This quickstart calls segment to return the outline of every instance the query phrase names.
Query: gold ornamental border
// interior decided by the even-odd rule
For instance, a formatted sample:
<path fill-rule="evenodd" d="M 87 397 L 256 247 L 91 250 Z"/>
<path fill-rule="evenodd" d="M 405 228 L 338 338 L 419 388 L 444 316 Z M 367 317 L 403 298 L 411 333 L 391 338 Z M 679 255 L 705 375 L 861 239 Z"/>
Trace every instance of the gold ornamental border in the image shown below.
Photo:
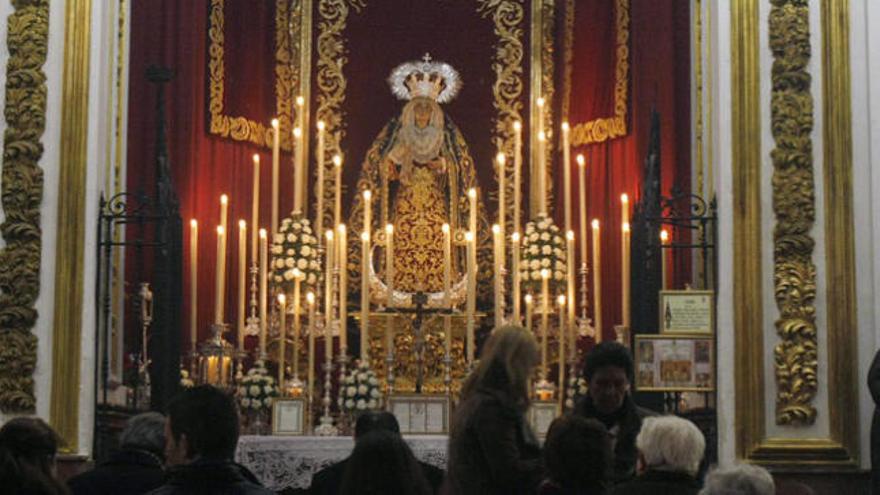
<path fill-rule="evenodd" d="M 751 399 L 739 403 L 735 410 L 736 454 L 738 458 L 773 466 L 849 470 L 859 468 L 858 408 L 839 405 L 858 403 L 855 350 L 856 315 L 855 310 L 854 233 L 851 197 L 852 173 L 848 0 L 821 0 L 821 22 L 823 45 L 823 105 L 824 137 L 823 168 L 826 216 L 825 226 L 827 280 L 835 280 L 835 291 L 827 291 L 828 409 L 830 435 L 826 438 L 780 438 L 766 437 L 763 346 L 764 335 L 761 256 L 761 123 L 759 61 L 759 0 L 738 0 L 731 3 L 732 156 L 734 272 L 733 279 L 735 364 L 735 397 Z M 773 4 L 785 4 L 784 0 L 775 0 Z M 773 31 L 781 26 L 770 24 Z"/>
<path fill-rule="evenodd" d="M 272 144 L 272 132 L 269 124 L 251 120 L 246 117 L 228 115 L 224 112 L 225 76 L 224 46 L 225 42 L 225 0 L 211 0 L 209 18 L 209 58 L 208 65 L 209 87 L 209 133 L 225 138 L 252 143 L 269 149 Z M 291 125 L 294 114 L 293 95 L 300 91 L 302 78 L 296 69 L 301 64 L 296 58 L 301 51 L 301 40 L 300 35 L 302 18 L 301 11 L 303 2 L 297 2 L 297 10 L 291 11 L 290 1 L 284 0 L 276 0 L 276 62 L 275 73 L 276 113 L 278 117 L 281 136 L 280 144 L 282 149 L 289 151 L 291 147 Z"/>
<path fill-rule="evenodd" d="M 616 40 L 616 56 L 614 102 L 614 114 L 609 117 L 601 117 L 585 122 L 571 124 L 571 145 L 575 147 L 585 145 L 604 142 L 613 139 L 625 136 L 628 131 L 626 123 L 628 103 L 628 97 L 630 57 L 629 45 L 630 31 L 630 0 L 617 0 L 615 4 Z M 564 71 L 566 78 L 564 85 L 565 93 L 564 100 L 570 102 L 571 82 L 571 67 L 572 61 L 570 55 L 573 44 L 573 29 L 566 28 L 564 35 L 565 66 Z M 573 23 L 575 2 L 570 0 L 565 15 L 573 20 L 565 19 L 565 27 Z"/>
<path fill-rule="evenodd" d="M 36 301 L 40 291 L 40 274 L 42 234 L 40 223 L 40 207 L 43 195 L 43 171 L 38 164 L 43 154 L 42 136 L 45 129 L 47 97 L 46 75 L 43 69 L 47 56 L 49 5 L 48 0 L 35 0 L 28 2 L 16 2 L 14 11 L 7 19 L 7 44 L 9 56 L 6 66 L 5 105 L 6 130 L 4 134 L 2 172 L 2 207 L 5 219 L 0 229 L 5 245 L 0 251 L 0 284 L 3 288 L 0 298 L 0 411 L 7 413 L 33 413 L 35 409 L 34 383 L 33 374 L 37 361 L 37 337 L 31 332 L 37 320 Z"/>

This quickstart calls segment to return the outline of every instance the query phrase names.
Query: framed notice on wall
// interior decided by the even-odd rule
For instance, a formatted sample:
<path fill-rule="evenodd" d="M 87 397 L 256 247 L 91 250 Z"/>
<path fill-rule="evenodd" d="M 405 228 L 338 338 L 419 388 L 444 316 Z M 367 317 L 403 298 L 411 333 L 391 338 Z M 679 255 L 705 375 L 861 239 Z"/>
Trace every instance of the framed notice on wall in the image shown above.
<path fill-rule="evenodd" d="M 661 333 L 680 334 L 712 334 L 714 326 L 714 291 L 681 290 L 683 291 L 660 291 L 659 305 L 659 327 Z"/>
<path fill-rule="evenodd" d="M 538 438 L 543 440 L 546 436 L 552 421 L 560 415 L 559 405 L 557 401 L 533 401 L 528 411 L 528 420 L 533 430 Z"/>
<path fill-rule="evenodd" d="M 715 389 L 714 341 L 712 336 L 682 335 L 635 335 L 635 356 L 636 388 L 641 391 L 680 391 L 707 392 Z"/>
<path fill-rule="evenodd" d="M 302 398 L 278 398 L 273 401 L 272 420 L 272 431 L 273 435 L 303 435 L 305 432 L 305 421 L 306 401 Z"/>
<path fill-rule="evenodd" d="M 395 394 L 388 398 L 388 409 L 398 420 L 402 434 L 417 435 L 431 435 L 448 434 L 449 428 L 449 419 L 450 401 L 448 395 L 408 394 Z"/>

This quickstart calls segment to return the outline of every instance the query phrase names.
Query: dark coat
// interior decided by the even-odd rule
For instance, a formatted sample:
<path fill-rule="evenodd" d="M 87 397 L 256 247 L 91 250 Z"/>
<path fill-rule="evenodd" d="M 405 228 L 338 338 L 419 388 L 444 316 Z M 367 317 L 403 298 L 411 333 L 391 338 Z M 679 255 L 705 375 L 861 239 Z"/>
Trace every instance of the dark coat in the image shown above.
<path fill-rule="evenodd" d="M 605 495 L 606 493 L 605 489 L 601 487 L 596 487 L 579 491 L 567 490 L 555 483 L 549 480 L 545 480 L 539 487 L 537 494 L 540 495 Z"/>
<path fill-rule="evenodd" d="M 698 481 L 692 476 L 686 473 L 650 470 L 629 481 L 615 486 L 611 491 L 611 495 L 640 495 L 644 494 L 659 495 L 697 495 L 700 489 Z"/>
<path fill-rule="evenodd" d="M 593 406 L 591 398 L 587 394 L 576 406 L 575 413 L 585 417 L 598 419 L 611 431 L 614 426 L 619 426 L 615 439 L 613 455 L 614 459 L 610 481 L 615 484 L 632 479 L 635 475 L 635 469 L 637 457 L 637 450 L 635 444 L 635 440 L 640 430 L 643 418 L 658 415 L 653 411 L 637 406 L 628 394 L 619 411 L 609 417 L 605 417 L 597 412 Z"/>
<path fill-rule="evenodd" d="M 346 458 L 315 473 L 312 477 L 309 493 L 316 495 L 337 495 L 342 485 L 342 482 L 349 459 Z M 424 475 L 431 487 L 433 493 L 437 493 L 443 481 L 444 473 L 442 469 L 422 461 L 418 461 Z"/>
<path fill-rule="evenodd" d="M 134 449 L 127 449 L 114 454 L 110 458 L 93 469 L 78 475 L 68 480 L 68 485 L 73 495 L 138 495 L 146 493 L 162 485 L 165 477 L 162 461 L 158 456 L 147 451 Z"/>
<path fill-rule="evenodd" d="M 453 493 L 461 495 L 478 494 L 534 494 L 541 479 L 542 469 L 539 446 L 526 420 L 523 410 L 498 391 L 479 389 L 460 405 L 456 414 L 457 418 L 449 442 L 448 476 Z"/>
<path fill-rule="evenodd" d="M 271 495 L 274 493 L 262 487 L 253 475 L 245 468 L 230 461 L 216 460 L 197 460 L 189 464 L 173 468 L 168 473 L 165 485 L 151 492 L 150 495 Z"/>
<path fill-rule="evenodd" d="M 875 404 L 870 436 L 871 459 L 872 483 L 872 493 L 876 494 L 880 494 L 880 350 L 878 350 L 874 357 L 872 364 L 869 370 L 867 383 L 872 397 Z"/>

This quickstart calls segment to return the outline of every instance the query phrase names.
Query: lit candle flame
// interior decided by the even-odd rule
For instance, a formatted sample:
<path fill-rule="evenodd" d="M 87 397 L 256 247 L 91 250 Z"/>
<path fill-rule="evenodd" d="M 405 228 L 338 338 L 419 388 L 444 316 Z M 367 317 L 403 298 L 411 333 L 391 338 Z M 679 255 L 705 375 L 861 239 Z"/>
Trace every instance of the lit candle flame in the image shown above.
<path fill-rule="evenodd" d="M 585 158 L 583 154 L 579 154 L 576 156 L 576 160 L 578 164 L 578 165 L 582 167 L 585 166 Z"/>

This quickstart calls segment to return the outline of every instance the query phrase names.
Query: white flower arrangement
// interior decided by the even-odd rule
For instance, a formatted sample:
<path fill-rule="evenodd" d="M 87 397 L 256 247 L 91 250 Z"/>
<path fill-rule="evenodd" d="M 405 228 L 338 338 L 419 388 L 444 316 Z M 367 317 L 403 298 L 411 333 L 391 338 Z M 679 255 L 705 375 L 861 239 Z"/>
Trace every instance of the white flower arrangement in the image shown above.
<path fill-rule="evenodd" d="M 179 383 L 182 388 L 191 388 L 194 386 L 194 382 L 190 376 L 188 371 L 182 368 L 181 367 L 180 374 L 180 379 Z"/>
<path fill-rule="evenodd" d="M 526 225 L 522 251 L 523 255 L 521 263 L 521 279 L 526 290 L 537 293 L 541 290 L 542 270 L 549 270 L 550 275 L 549 279 L 551 293 L 555 287 L 560 287 L 564 285 L 566 276 L 566 262 L 565 241 L 559 229 L 553 222 L 551 218 L 540 216 Z"/>
<path fill-rule="evenodd" d="M 255 367 L 248 371 L 247 375 L 241 380 L 237 392 L 237 396 L 240 404 L 243 410 L 257 410 L 270 408 L 272 403 L 272 399 L 280 394 L 277 386 L 276 386 L 274 378 L 270 376 L 261 368 Z"/>
<path fill-rule="evenodd" d="M 297 270 L 301 273 L 302 281 L 305 285 L 313 287 L 317 285 L 321 267 L 318 249 L 318 239 L 312 230 L 309 219 L 301 216 L 284 218 L 279 229 L 272 240 L 273 242 L 271 249 L 272 258 L 271 262 L 272 280 L 288 292 L 292 291 Z"/>
<path fill-rule="evenodd" d="M 588 392 L 588 388 L 587 381 L 582 377 L 573 377 L 569 377 L 567 391 L 566 390 L 565 408 L 570 411 L 574 409 L 575 405 L 581 397 L 585 396 Z"/>
<path fill-rule="evenodd" d="M 358 361 L 345 377 L 340 388 L 338 402 L 341 412 L 360 413 L 369 410 L 379 409 L 381 405 L 382 394 L 379 388 L 379 381 L 375 374 L 368 364 Z"/>

